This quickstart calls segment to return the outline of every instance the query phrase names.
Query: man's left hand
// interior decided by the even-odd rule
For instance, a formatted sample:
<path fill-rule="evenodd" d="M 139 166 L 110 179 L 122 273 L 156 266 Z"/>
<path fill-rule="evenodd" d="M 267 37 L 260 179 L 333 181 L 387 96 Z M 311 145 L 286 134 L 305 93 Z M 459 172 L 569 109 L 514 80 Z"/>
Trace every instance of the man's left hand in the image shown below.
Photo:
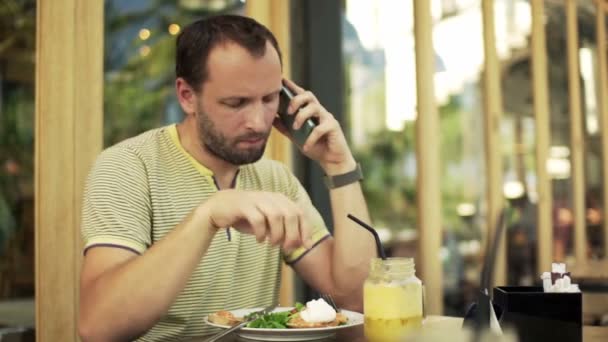
<path fill-rule="evenodd" d="M 356 167 L 356 163 L 349 148 L 340 125 L 333 115 L 323 107 L 313 93 L 300 87 L 290 80 L 284 80 L 287 87 L 291 89 L 295 95 L 291 101 L 288 110 L 289 115 L 294 115 L 294 112 L 299 109 L 294 120 L 294 129 L 300 129 L 304 122 L 309 118 L 314 120 L 317 124 L 300 150 L 308 157 L 317 161 L 328 175 L 335 175 L 351 171 Z M 279 128 L 284 134 L 285 131 Z"/>

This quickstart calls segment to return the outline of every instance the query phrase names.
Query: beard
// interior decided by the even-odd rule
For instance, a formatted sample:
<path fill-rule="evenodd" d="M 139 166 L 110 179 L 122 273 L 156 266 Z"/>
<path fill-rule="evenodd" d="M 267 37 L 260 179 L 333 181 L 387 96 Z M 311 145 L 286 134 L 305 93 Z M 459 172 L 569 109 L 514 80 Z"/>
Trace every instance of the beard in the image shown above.
<path fill-rule="evenodd" d="M 270 132 L 250 132 L 231 139 L 227 137 L 216 129 L 215 124 L 203 110 L 199 106 L 197 114 L 195 112 L 199 135 L 199 141 L 209 152 L 217 157 L 234 165 L 241 165 L 253 163 L 259 160 L 263 155 Z M 259 147 L 254 147 L 241 149 L 237 146 L 239 142 L 254 139 L 264 139 L 264 143 Z"/>

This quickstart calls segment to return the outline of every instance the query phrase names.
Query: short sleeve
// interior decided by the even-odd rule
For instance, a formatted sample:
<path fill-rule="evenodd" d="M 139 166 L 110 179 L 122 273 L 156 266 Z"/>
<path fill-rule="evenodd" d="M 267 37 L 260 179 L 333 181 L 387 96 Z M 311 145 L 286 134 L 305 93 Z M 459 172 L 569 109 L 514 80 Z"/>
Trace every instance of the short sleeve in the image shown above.
<path fill-rule="evenodd" d="M 305 247 L 300 247 L 288 254 L 284 256 L 284 260 L 291 265 L 295 263 L 303 257 L 313 248 L 314 248 L 323 241 L 331 236 L 330 232 L 328 230 L 322 217 L 311 201 L 306 191 L 296 178 L 292 175 L 294 197 L 292 199 L 303 210 L 308 222 L 312 225 L 312 234 L 311 238 L 314 246 L 310 249 L 306 249 Z"/>
<path fill-rule="evenodd" d="M 95 246 L 111 246 L 128 249 L 141 254 L 151 245 L 151 212 L 150 191 L 145 164 L 135 152 L 125 148 L 113 147 L 100 154 L 87 180 L 84 193 L 81 230 L 86 250 Z"/>

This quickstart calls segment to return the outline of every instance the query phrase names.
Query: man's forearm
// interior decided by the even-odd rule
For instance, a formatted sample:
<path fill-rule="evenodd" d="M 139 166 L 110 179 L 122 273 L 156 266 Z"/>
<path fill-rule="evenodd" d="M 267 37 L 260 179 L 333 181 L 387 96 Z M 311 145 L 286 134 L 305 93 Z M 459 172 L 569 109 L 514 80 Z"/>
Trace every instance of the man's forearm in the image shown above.
<path fill-rule="evenodd" d="M 175 229 L 162 240 L 154 245 L 142 255 L 132 258 L 116 267 L 105 272 L 98 278 L 83 284 L 81 291 L 81 305 L 79 329 L 84 341 L 106 341 L 132 339 L 144 333 L 152 327 L 170 307 L 177 296 L 185 286 L 192 272 L 208 249 L 213 237 L 213 231 L 201 226 L 200 221 L 195 214 L 191 214 Z"/>
<path fill-rule="evenodd" d="M 356 182 L 348 185 L 330 190 L 330 196 L 334 226 L 334 241 L 332 266 L 335 289 L 338 295 L 344 296 L 348 306 L 359 310 L 362 305 L 362 285 L 368 273 L 370 259 L 377 256 L 373 236 L 366 230 L 358 225 L 347 217 L 349 213 L 366 222 L 370 222 L 370 218 L 360 183 Z"/>

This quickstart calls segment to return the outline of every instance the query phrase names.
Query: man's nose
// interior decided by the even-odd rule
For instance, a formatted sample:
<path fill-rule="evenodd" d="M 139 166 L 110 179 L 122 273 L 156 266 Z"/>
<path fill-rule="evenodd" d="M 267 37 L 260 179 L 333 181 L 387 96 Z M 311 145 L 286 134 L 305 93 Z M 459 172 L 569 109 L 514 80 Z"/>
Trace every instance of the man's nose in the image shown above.
<path fill-rule="evenodd" d="M 257 132 L 265 131 L 267 129 L 266 124 L 267 126 L 268 108 L 263 103 L 259 103 L 255 105 L 247 116 L 247 128 Z"/>

